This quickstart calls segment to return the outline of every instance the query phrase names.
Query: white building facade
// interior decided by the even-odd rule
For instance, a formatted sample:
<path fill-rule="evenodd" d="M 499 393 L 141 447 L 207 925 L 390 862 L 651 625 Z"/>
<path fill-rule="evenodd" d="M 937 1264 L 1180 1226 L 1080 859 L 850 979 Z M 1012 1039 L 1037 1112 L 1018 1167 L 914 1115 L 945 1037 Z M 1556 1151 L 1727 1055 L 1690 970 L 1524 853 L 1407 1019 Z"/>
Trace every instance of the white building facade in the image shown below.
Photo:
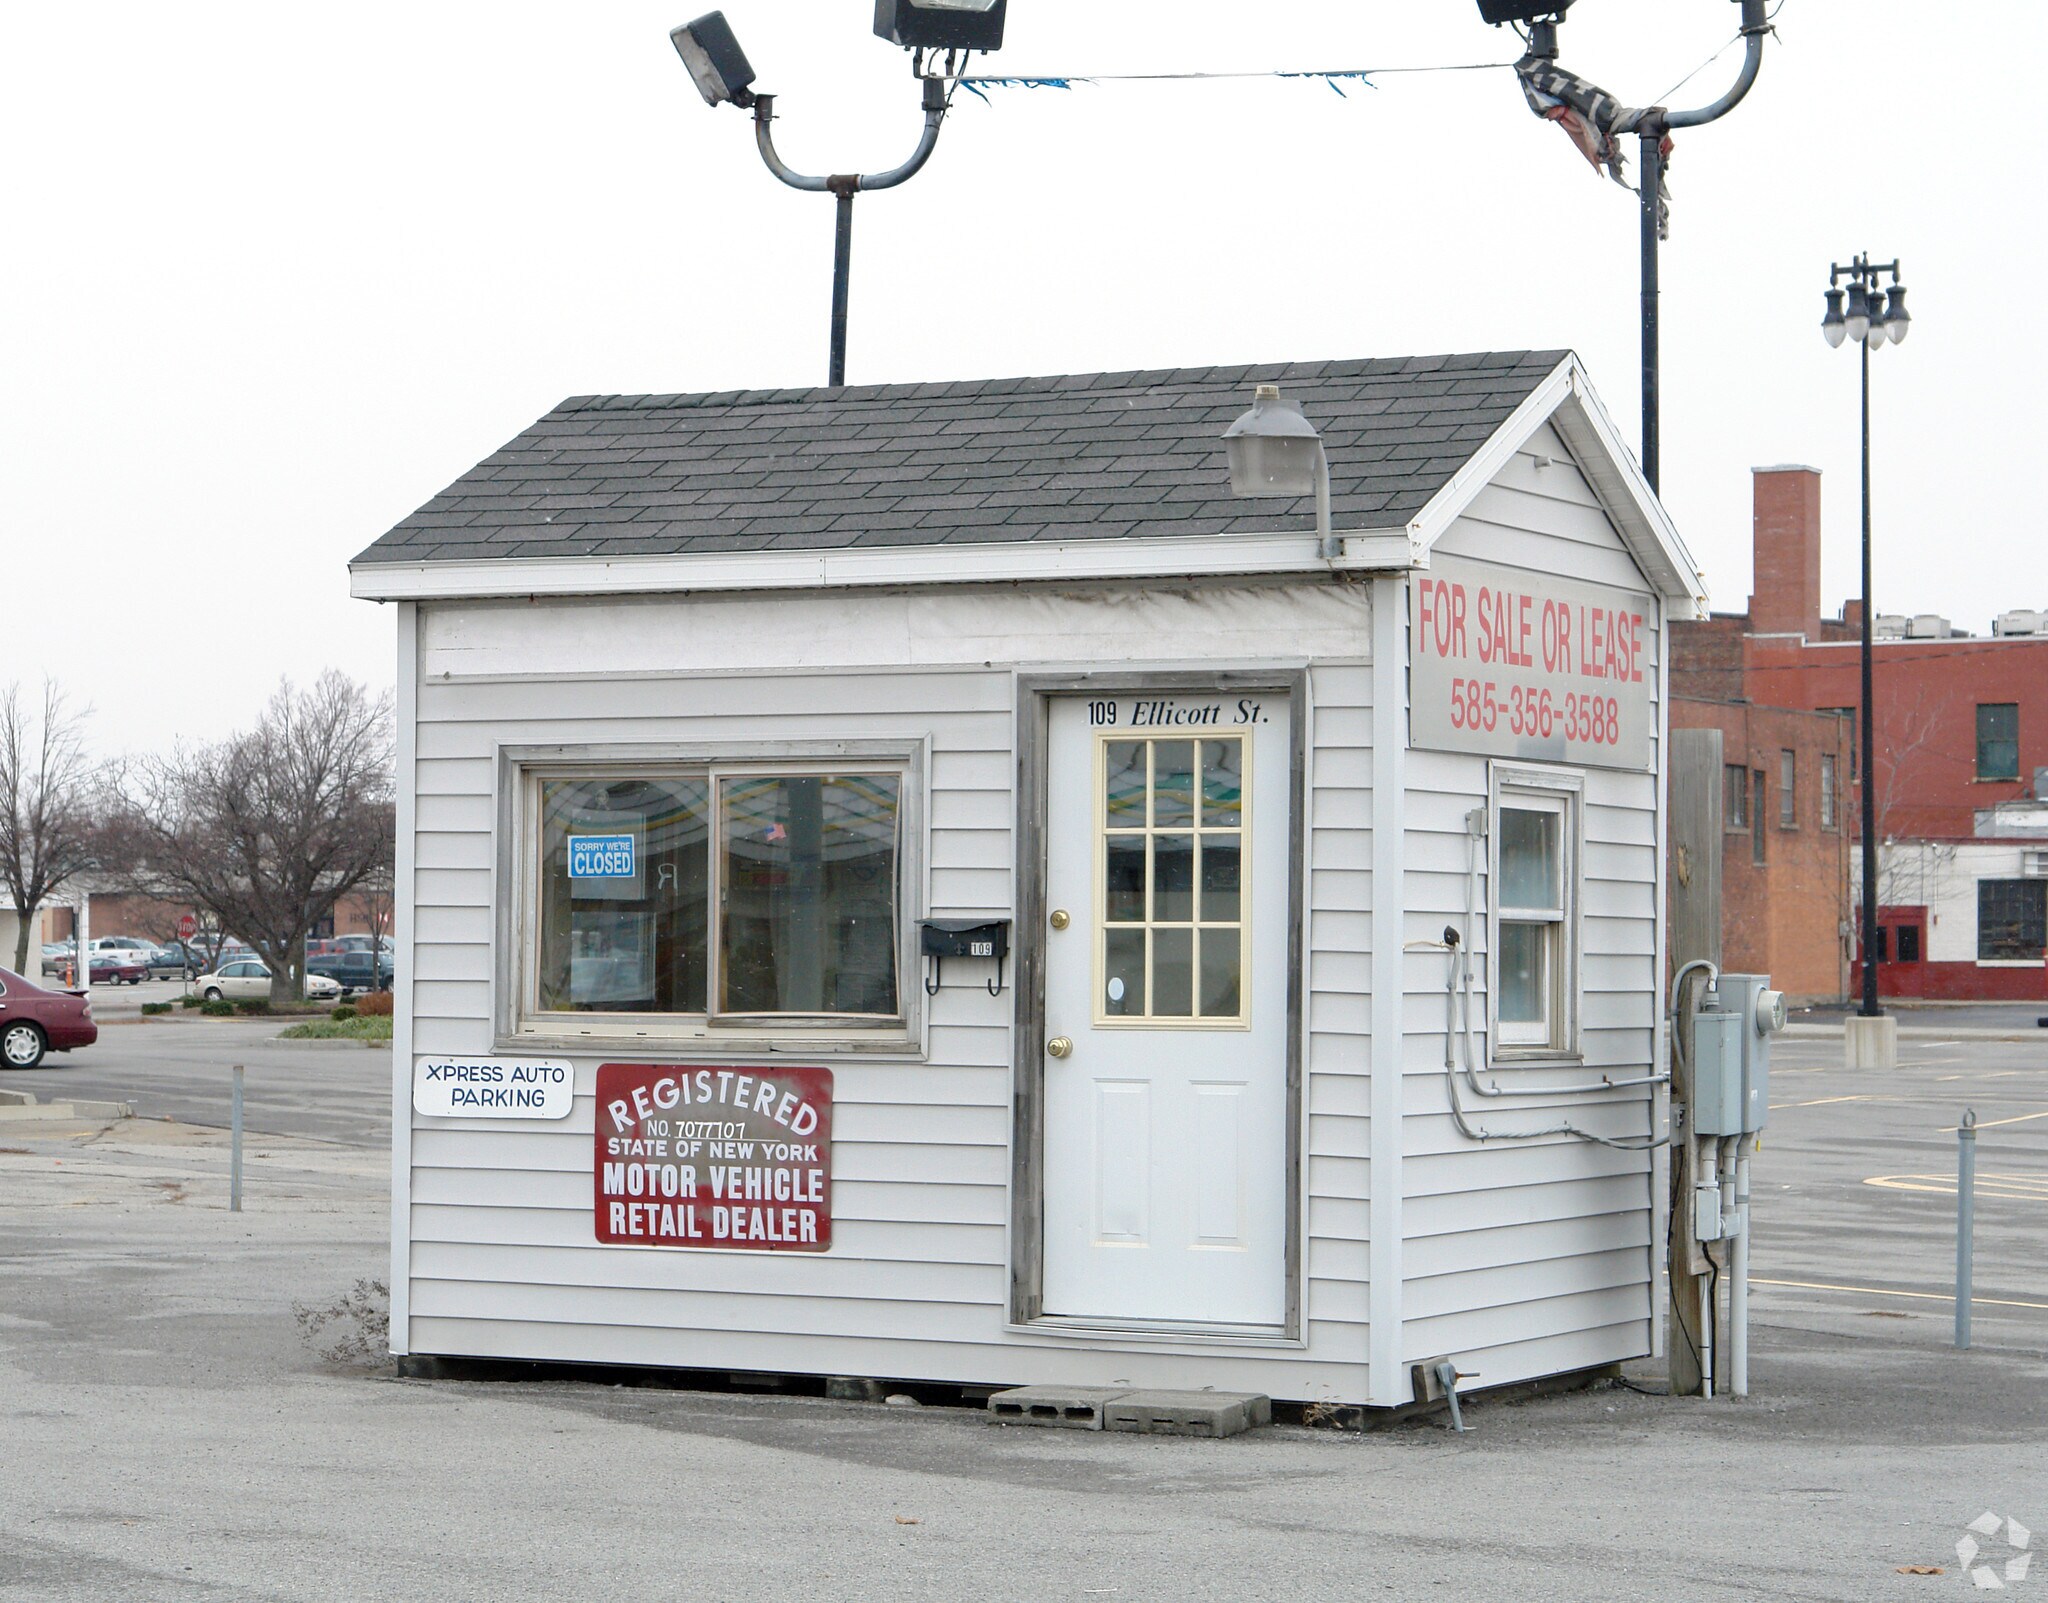
<path fill-rule="evenodd" d="M 392 1346 L 396 1352 L 940 1381 L 1207 1387 L 1385 1408 L 1413 1399 L 1412 1364 L 1447 1355 L 1490 1385 L 1601 1367 L 1650 1351 L 1662 1226 L 1665 625 L 1704 604 L 1695 568 L 1568 353 L 1506 355 L 712 397 L 592 398 L 566 403 L 356 560 L 354 593 L 396 605 L 400 673 L 399 1004 L 395 1052 Z M 1229 501 L 1219 436 L 1258 382 L 1277 382 L 1325 432 L 1336 537 L 1320 540 L 1299 506 Z"/>

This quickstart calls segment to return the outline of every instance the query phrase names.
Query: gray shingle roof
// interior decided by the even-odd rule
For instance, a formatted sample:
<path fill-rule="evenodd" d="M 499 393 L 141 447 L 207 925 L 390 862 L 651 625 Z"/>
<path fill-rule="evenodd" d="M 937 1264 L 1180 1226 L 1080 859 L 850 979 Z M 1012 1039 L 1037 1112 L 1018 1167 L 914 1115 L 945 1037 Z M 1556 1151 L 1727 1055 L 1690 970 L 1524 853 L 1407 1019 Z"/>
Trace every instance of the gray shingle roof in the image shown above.
<path fill-rule="evenodd" d="M 495 558 L 654 555 L 980 542 L 1024 542 L 1257 532 L 1303 528 L 1307 502 L 1232 499 L 1221 436 L 1260 382 L 1277 382 L 1325 436 L 1337 529 L 1403 527 L 1567 354 L 1552 350 L 864 387 L 569 398 L 358 555 L 357 563 L 468 562 Z"/>

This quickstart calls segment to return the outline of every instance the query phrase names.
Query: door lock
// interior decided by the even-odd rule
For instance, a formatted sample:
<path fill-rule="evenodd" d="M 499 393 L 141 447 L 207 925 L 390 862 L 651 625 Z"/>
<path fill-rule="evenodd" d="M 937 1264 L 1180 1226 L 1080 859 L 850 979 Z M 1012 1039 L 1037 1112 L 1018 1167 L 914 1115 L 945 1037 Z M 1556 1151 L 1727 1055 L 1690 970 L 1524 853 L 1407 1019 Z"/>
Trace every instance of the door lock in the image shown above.
<path fill-rule="evenodd" d="M 1050 913 L 1049 922 L 1052 928 L 1057 931 L 1066 929 L 1071 921 L 1069 913 L 1063 909 L 1055 909 Z"/>
<path fill-rule="evenodd" d="M 1073 1042 L 1069 1037 L 1057 1036 L 1047 1042 L 1047 1053 L 1055 1059 L 1066 1059 L 1073 1051 Z"/>

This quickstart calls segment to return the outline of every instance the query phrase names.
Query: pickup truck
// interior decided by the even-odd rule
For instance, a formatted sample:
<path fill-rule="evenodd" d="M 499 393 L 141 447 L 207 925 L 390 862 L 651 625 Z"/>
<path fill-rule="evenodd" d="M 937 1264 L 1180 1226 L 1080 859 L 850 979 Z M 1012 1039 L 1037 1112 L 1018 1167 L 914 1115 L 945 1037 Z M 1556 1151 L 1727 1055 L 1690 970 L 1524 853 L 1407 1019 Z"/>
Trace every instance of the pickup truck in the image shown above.
<path fill-rule="evenodd" d="M 389 954 L 377 955 L 364 951 L 320 954 L 307 958 L 306 971 L 333 979 L 345 993 L 389 990 L 393 984 L 394 964 Z"/>

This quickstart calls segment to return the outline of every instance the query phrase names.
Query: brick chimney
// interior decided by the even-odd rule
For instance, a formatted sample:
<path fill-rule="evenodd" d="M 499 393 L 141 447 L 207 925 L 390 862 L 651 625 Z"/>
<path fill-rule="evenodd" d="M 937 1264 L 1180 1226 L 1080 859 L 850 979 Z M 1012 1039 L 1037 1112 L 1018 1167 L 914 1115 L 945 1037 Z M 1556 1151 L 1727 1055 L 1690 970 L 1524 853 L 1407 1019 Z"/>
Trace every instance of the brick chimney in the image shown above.
<path fill-rule="evenodd" d="M 1753 468 L 1753 592 L 1749 601 L 1750 630 L 1758 634 L 1798 634 L 1814 640 L 1820 638 L 1820 472 L 1800 464 Z"/>

